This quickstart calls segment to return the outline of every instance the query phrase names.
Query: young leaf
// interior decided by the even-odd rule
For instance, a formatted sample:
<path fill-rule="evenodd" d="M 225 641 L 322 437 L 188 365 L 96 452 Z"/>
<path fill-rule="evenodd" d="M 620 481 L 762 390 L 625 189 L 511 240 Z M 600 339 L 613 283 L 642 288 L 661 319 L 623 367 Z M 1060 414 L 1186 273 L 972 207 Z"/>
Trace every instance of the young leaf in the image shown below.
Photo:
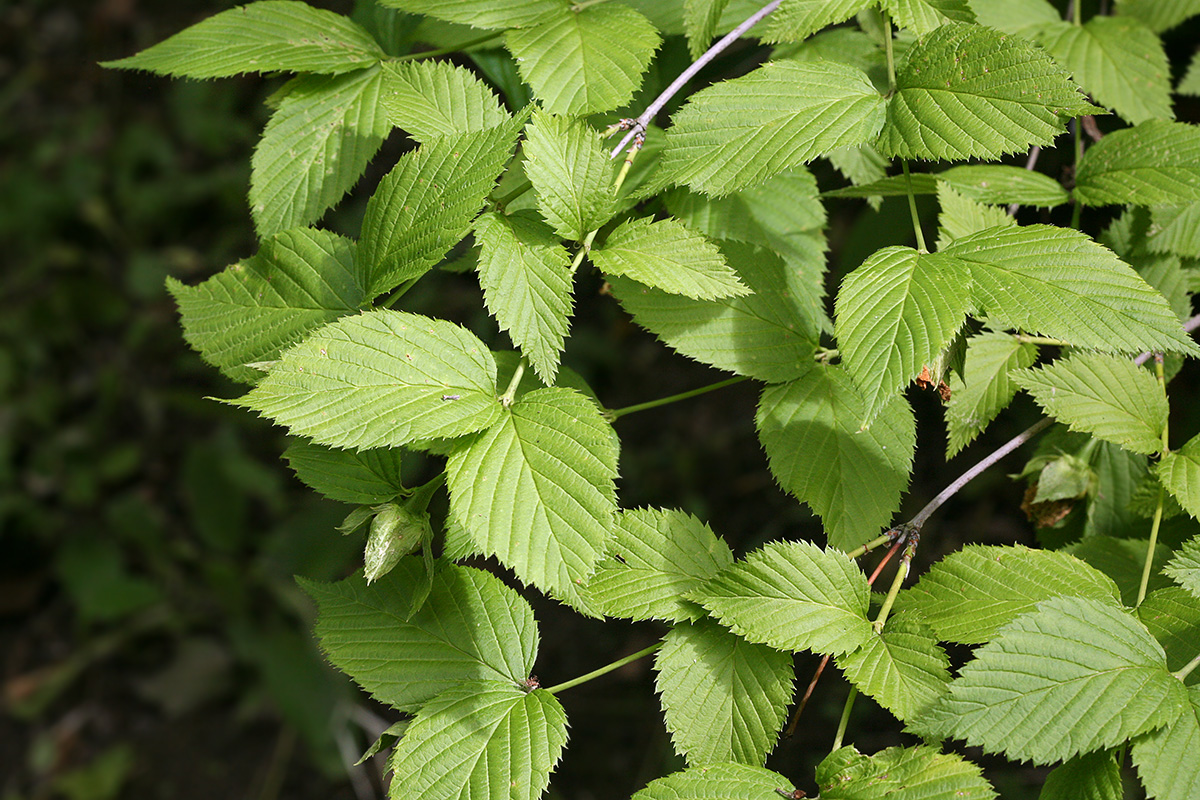
<path fill-rule="evenodd" d="M 477 267 L 486 305 L 548 386 L 554 383 L 572 309 L 573 274 L 570 269 L 571 256 L 548 227 L 532 212 L 518 212 L 510 216 L 489 212 L 480 217 L 475 224 L 476 239 L 482 249 Z"/>
<path fill-rule="evenodd" d="M 221 12 L 131 57 L 102 63 L 104 67 L 143 70 L 169 76 L 196 78 L 227 77 L 249 72 L 296 72 L 334 75 L 356 70 L 378 63 L 386 55 L 368 32 L 344 16 L 289 0 L 260 0 Z"/>
<path fill-rule="evenodd" d="M 408 594 L 426 569 L 419 557 L 403 558 L 390 573 L 368 587 L 360 575 L 331 585 L 299 579 L 302 587 L 316 600 L 320 615 L 314 630 L 331 662 L 350 676 L 377 699 L 400 710 L 412 712 L 444 690 L 481 680 L 503 680 L 515 685 L 529 676 L 538 649 L 538 632 L 531 608 L 522 598 L 493 575 L 471 568 L 445 564 L 435 573 L 427 601 L 415 613 L 409 614 Z M 488 636 L 479 636 L 479 630 L 488 630 Z"/>
<path fill-rule="evenodd" d="M 1064 553 L 1046 550 L 1034 550 L 1021 546 L 991 546 L 969 545 L 934 565 L 914 586 L 900 593 L 895 608 L 916 614 L 929 625 L 940 640 L 968 644 L 980 644 L 991 640 L 999 629 L 1020 615 L 1033 610 L 1037 603 L 1060 596 L 1081 597 L 1116 606 L 1121 601 L 1117 588 L 1110 578 L 1078 559 Z"/>
<path fill-rule="evenodd" d="M 801 42 L 823 28 L 847 20 L 859 12 L 874 5 L 874 0 L 784 0 L 776 11 L 767 18 L 762 36 L 764 42 Z"/>
<path fill-rule="evenodd" d="M 793 692 L 794 673 L 791 655 L 761 644 L 751 643 L 708 619 L 691 624 L 679 623 L 667 635 L 655 659 L 657 689 L 660 694 L 667 728 L 678 753 L 686 757 L 690 766 L 731 761 L 761 766 L 779 736 Z"/>
<path fill-rule="evenodd" d="M 1017 227 L 1016 220 L 999 207 L 986 205 L 978 201 L 967 198 L 945 182 L 939 181 L 937 193 L 940 210 L 937 246 L 937 251 L 942 251 L 953 241 L 990 228 L 1003 227 Z"/>
<path fill-rule="evenodd" d="M 720 20 L 729 0 L 684 0 L 684 18 L 686 35 L 690 54 L 694 60 L 699 58 L 708 48 L 716 34 Z"/>
<path fill-rule="evenodd" d="M 621 510 L 617 515 L 611 554 L 601 562 L 586 587 L 586 593 L 597 609 L 606 615 L 636 620 L 653 619 L 675 622 L 701 619 L 705 614 L 701 608 L 683 597 L 723 569 L 733 564 L 733 556 L 725 542 L 716 536 L 705 523 L 681 511 L 650 509 Z"/>
<path fill-rule="evenodd" d="M 402 450 L 387 448 L 357 451 L 333 449 L 298 439 L 290 445 L 283 455 L 299 479 L 305 484 L 326 497 L 343 502 L 365 505 L 375 505 L 392 500 L 405 490 L 401 479 L 402 463 Z"/>
<path fill-rule="evenodd" d="M 844 278 L 836 300 L 836 334 L 843 362 L 862 394 L 865 415 L 861 422 L 865 425 L 914 378 L 939 355 L 963 325 L 971 301 L 969 265 L 940 253 L 926 254 L 907 247 L 892 246 L 878 251 Z"/>
<path fill-rule="evenodd" d="M 502 3 L 497 3 L 493 0 L 377 0 L 382 6 L 401 9 L 410 13 L 426 15 L 450 22 L 485 29 L 525 28 L 552 19 L 562 18 L 569 11 L 569 0 L 506 0 Z"/>
<path fill-rule="evenodd" d="M 863 756 L 851 745 L 832 752 L 817 768 L 816 777 L 822 800 L 888 800 L 892 798 L 923 798 L 929 800 L 993 800 L 997 795 L 983 776 L 979 767 L 954 754 L 940 754 L 936 748 L 921 745 L 914 747 L 891 747 L 872 756 Z"/>
<path fill-rule="evenodd" d="M 1160 120 L 1149 120 L 1138 125 L 1110 133 L 1086 151 L 1077 168 L 1075 199 L 1086 205 L 1178 205 L 1200 200 L 1200 126 Z"/>
<path fill-rule="evenodd" d="M 1195 0 L 1117 0 L 1117 9 L 1120 14 L 1138 18 L 1156 32 L 1160 33 L 1175 27 L 1193 16 L 1200 14 L 1200 4 Z"/>
<path fill-rule="evenodd" d="M 976 650 L 976 658 L 963 667 L 949 691 L 919 726 L 923 733 L 950 734 L 990 752 L 1001 752 L 1011 759 L 1046 764 L 1102 748 L 1113 747 L 1130 738 L 1165 725 L 1177 717 L 1188 702 L 1183 685 L 1167 671 L 1162 648 L 1129 612 L 1097 600 L 1075 597 L 1060 597 L 1045 601 L 1000 630 L 995 640 Z"/>
<path fill-rule="evenodd" d="M 882 125 L 884 100 L 862 71 L 834 62 L 804 62 L 780 61 L 767 64 L 742 77 L 722 82 L 696 93 L 673 118 L 661 169 L 674 180 L 713 197 L 760 184 L 772 177 L 840 147 L 860 145 L 874 137 Z"/>
<path fill-rule="evenodd" d="M 380 101 L 383 84 L 383 70 L 374 68 L 340 76 L 303 76 L 293 80 L 265 128 L 252 158 L 249 200 L 257 232 L 262 237 L 317 221 L 353 187 L 391 129 Z"/>
<path fill-rule="evenodd" d="M 929 628 L 920 622 L 900 617 L 889 619 L 885 631 L 870 638 L 863 647 L 837 658 L 837 664 L 843 671 L 847 680 L 903 722 L 920 716 L 944 693 L 950 681 L 949 660 Z"/>
<path fill-rule="evenodd" d="M 1200 536 L 1196 536 L 1186 542 L 1163 571 L 1195 597 L 1200 598 Z"/>
<path fill-rule="evenodd" d="M 496 556 L 525 582 L 544 590 L 562 591 L 587 579 L 609 546 L 613 524 L 618 448 L 610 427 L 592 401 L 571 389 L 551 388 L 529 392 L 505 411 L 500 422 L 450 455 L 447 467 L 451 514 L 483 552 Z"/>
<path fill-rule="evenodd" d="M 952 376 L 949 383 L 952 393 L 946 412 L 948 432 L 947 458 L 952 457 L 978 436 L 1014 396 L 1017 388 L 1008 377 L 1011 371 L 1030 367 L 1037 358 L 1037 346 L 1021 342 L 1011 335 L 995 332 L 985 332 L 968 340 L 965 364 L 962 378 Z"/>
<path fill-rule="evenodd" d="M 582 241 L 588 233 L 600 227 L 612 217 L 616 210 L 611 171 L 607 156 L 602 150 L 598 133 L 584 122 L 545 114 L 537 111 L 528 130 L 524 148 L 526 173 L 537 194 L 539 209 L 557 233 L 568 239 Z"/>
<path fill-rule="evenodd" d="M 899 27 L 910 30 L 919 36 L 924 36 L 949 21 L 972 23 L 977 20 L 967 0 L 882 0 L 881 7 L 889 12 Z"/>
<path fill-rule="evenodd" d="M 671 218 L 655 221 L 645 218 L 633 218 L 623 223 L 609 235 L 602 246 L 591 251 L 590 256 L 596 267 L 604 273 L 628 277 L 650 287 L 700 300 L 713 300 L 747 295 L 749 291 L 725 261 L 718 247 L 703 236 L 688 229 L 678 220 Z"/>
<path fill-rule="evenodd" d="M 733 763 L 724 763 L 693 767 L 658 779 L 633 795 L 632 800 L 778 800 L 781 795 L 787 797 L 793 796 L 795 790 L 792 784 L 783 776 L 760 767 Z"/>
<path fill-rule="evenodd" d="M 744 638 L 783 650 L 801 651 L 807 649 L 820 653 L 843 654 L 864 646 L 875 633 L 867 618 L 869 590 L 865 577 L 855 564 L 841 552 L 823 549 L 806 542 L 776 542 L 752 553 L 745 560 L 726 569 L 691 594 L 692 598 L 708 609 L 714 618 Z"/>
<path fill-rule="evenodd" d="M 362 226 L 360 253 L 371 268 L 370 293 L 375 297 L 407 281 L 420 277 L 440 260 L 448 249 L 464 237 L 512 153 L 517 133 L 525 121 L 519 114 L 512 121 L 484 131 L 437 139 L 404 156 L 393 170 L 383 179 L 367 204 Z"/>
<path fill-rule="evenodd" d="M 653 24 L 636 10 L 622 4 L 604 4 L 557 15 L 542 24 L 522 30 L 509 30 L 505 40 L 522 76 L 549 113 L 578 116 L 600 113 L 620 107 L 631 99 L 661 40 Z"/>
<path fill-rule="evenodd" d="M 1073 757 L 1051 771 L 1047 777 L 1037 800 L 1123 800 L 1124 793 L 1119 766 L 1113 753 L 1105 751 L 1097 751 L 1092 753 Z"/>
<path fill-rule="evenodd" d="M 1162 646 L 1166 654 L 1167 668 L 1172 671 L 1180 670 L 1200 654 L 1200 602 L 1195 595 L 1180 586 L 1169 585 L 1149 593 L 1137 609 L 1138 617 L 1148 630 Z M 1200 674 L 1193 670 L 1184 680 L 1189 685 L 1200 685 Z"/>
<path fill-rule="evenodd" d="M 1190 439 L 1181 449 L 1165 453 L 1155 468 L 1158 478 L 1167 490 L 1192 517 L 1200 519 L 1200 436 Z"/>
<path fill-rule="evenodd" d="M 501 106 L 492 90 L 467 69 L 443 61 L 425 60 L 385 64 L 383 68 L 383 86 L 380 98 L 390 124 L 407 132 L 418 142 L 428 142 L 437 137 L 484 131 L 507 122 L 511 117 Z"/>
<path fill-rule="evenodd" d="M 1011 373 L 1010 379 L 1030 393 L 1045 411 L 1073 430 L 1091 434 L 1137 453 L 1154 454 L 1163 449 L 1162 434 L 1167 422 L 1168 409 L 1166 396 L 1152 373 L 1128 359 L 1104 354 L 1075 354 L 1039 368 Z"/>
<path fill-rule="evenodd" d="M 1113 253 L 1077 231 L 1045 225 L 1033 225 L 1016 228 L 992 228 L 954 241 L 942 252 L 970 263 L 976 303 L 993 322 L 1105 352 L 1138 352 L 1144 350 L 1163 350 L 1190 353 L 1200 352 L 1185 332 L 1164 298 Z"/>
<path fill-rule="evenodd" d="M 545 790 L 567 740 L 567 718 L 557 698 L 542 689 L 527 691 L 510 682 L 480 681 L 446 690 L 421 709 L 397 746 L 388 764 L 394 773 L 389 794 L 397 800 L 491 800 L 498 797 L 510 800 L 537 800 Z"/>
<path fill-rule="evenodd" d="M 1113 109 L 1133 125 L 1151 119 L 1173 119 L 1169 63 L 1160 38 L 1138 20 L 1127 17 L 1096 16 L 1081 26 L 1062 21 L 1038 30 L 1037 39 L 1061 65 L 1073 73 L 1075 79 L 1096 101 Z"/>
<path fill-rule="evenodd" d="M 630 280 L 614 277 L 611 281 L 613 292 L 636 322 L 681 354 L 718 368 L 766 381 L 789 380 L 807 371 L 821 330 L 817 316 L 797 300 L 810 292 L 792 288 L 806 277 L 798 274 L 774 253 L 743 244 L 726 242 L 719 249 L 752 293 L 738 298 L 700 301 L 645 287 Z"/>
<path fill-rule="evenodd" d="M 366 298 L 365 282 L 352 240 L 321 230 L 298 229 L 281 233 L 263 242 L 257 254 L 231 267 L 192 288 L 169 278 L 167 285 L 179 306 L 185 339 L 208 361 L 233 380 L 254 384 L 265 374 L 248 364 L 277 360 L 280 351 L 300 340 L 309 332 L 356 310 Z"/>
<path fill-rule="evenodd" d="M 425 439 L 455 437 L 489 428 L 501 418 L 501 405 L 496 401 L 495 365 L 488 350 L 474 335 L 453 323 L 390 310 L 378 310 L 347 318 L 321 328 L 300 344 L 283 353 L 279 362 L 252 391 L 232 403 L 258 411 L 299 435 L 333 447 L 363 449 L 400 446 Z"/>
<path fill-rule="evenodd" d="M 764 388 L 756 417 L 759 438 L 768 455 L 771 470 L 781 486 L 814 509 L 823 520 L 830 545 L 849 550 L 877 536 L 881 528 L 889 523 L 908 481 L 915 444 L 915 424 L 910 407 L 900 398 L 883 408 L 868 430 L 860 430 L 868 410 L 846 372 L 839 368 L 810 366 L 800 378 L 788 383 Z"/>
<path fill-rule="evenodd" d="M 1062 118 L 1080 116 L 1098 110 L 1086 102 L 1066 73 L 1035 45 L 978 25 L 946 23 L 913 46 L 897 72 L 897 90 L 887 104 L 887 118 L 876 145 L 884 155 L 932 160 L 979 158 L 992 159 L 1036 145 L 1047 145 L 1064 129 Z"/>
<path fill-rule="evenodd" d="M 1169 726 L 1140 736 L 1133 741 L 1131 756 L 1148 796 L 1160 800 L 1192 800 L 1200 795 L 1200 760 L 1195 756 L 1200 750 L 1200 686 L 1192 686 L 1188 692 L 1188 704 L 1183 714 Z"/>

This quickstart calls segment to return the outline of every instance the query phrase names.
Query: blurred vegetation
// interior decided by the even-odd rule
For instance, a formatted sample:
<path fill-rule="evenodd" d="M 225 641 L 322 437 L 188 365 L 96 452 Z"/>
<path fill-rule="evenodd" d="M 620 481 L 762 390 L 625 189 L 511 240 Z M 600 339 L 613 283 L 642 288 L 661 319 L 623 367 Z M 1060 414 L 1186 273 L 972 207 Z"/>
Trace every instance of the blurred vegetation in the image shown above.
<path fill-rule="evenodd" d="M 253 416 L 206 399 L 240 393 L 185 347 L 164 281 L 168 275 L 193 284 L 255 250 L 245 198 L 251 151 L 268 113 L 262 101 L 280 80 L 170 81 L 140 74 L 105 72 L 95 62 L 130 54 L 232 4 L 206 0 L 161 4 L 128 0 L 21 0 L 0 6 L 0 225 L 4 265 L 0 279 L 0 589 L 0 798 L 375 797 L 380 791 L 380 764 L 349 767 L 392 719 L 325 665 L 311 638 L 312 608 L 292 577 L 337 578 L 361 564 L 361 537 L 341 537 L 335 530 L 348 508 L 317 499 L 298 484 L 279 459 L 285 437 Z M 741 553 L 776 538 L 821 537 L 815 519 L 773 485 L 753 431 L 755 389 L 745 383 L 704 399 L 622 419 L 621 504 L 678 506 L 703 517 Z M 648 664 L 641 662 L 563 697 L 576 744 L 555 778 L 560 797 L 619 798 L 677 765 L 659 715 Z M 580 306 L 565 363 L 584 375 L 606 405 L 615 408 L 709 383 L 723 375 L 673 355 L 629 322 L 592 277 L 580 280 Z M 531 598 L 546 636 L 538 669 L 552 683 L 646 646 L 662 633 L 655 625 L 590 622 L 538 598 Z M 945 508 L 921 558 L 930 561 L 962 542 L 1034 541 L 1018 509 L 1021 489 L 998 473 L 987 475 Z M 912 238 L 905 205 L 831 202 L 831 287 L 867 253 Z M 948 467 L 941 460 L 940 409 L 933 395 L 914 397 L 921 423 L 917 466 L 906 512 L 914 511 L 964 467 L 1037 417 L 1025 403 Z M 507 347 L 485 314 L 473 277 L 442 270 L 405 298 L 407 308 L 461 321 L 499 347 Z M 846 689 L 826 677 L 797 736 L 784 742 L 770 763 L 813 766 L 825 753 Z M 506 59 L 484 53 L 474 63 L 518 104 L 523 91 Z M 852 725 L 864 750 L 894 744 L 894 733 L 872 732 L 870 704 L 860 702 Z M 686 47 L 669 41 L 654 79 L 670 78 L 686 64 Z M 353 234 L 365 198 L 353 195 L 328 223 Z M 1184 63 L 1199 29 L 1192 23 L 1171 35 L 1175 63 Z M 366 180 L 371 186 L 405 147 L 390 141 Z M 1015 773 L 990 777 L 1018 798 L 1031 776 Z M 816 661 L 800 658 L 797 675 L 806 682 Z M 834 185 L 827 166 L 813 165 L 823 187 Z M 746 66 L 762 54 L 749 44 L 740 53 Z M 353 2 L 314 4 L 349 13 Z M 398 33 L 388 47 L 408 47 Z"/>

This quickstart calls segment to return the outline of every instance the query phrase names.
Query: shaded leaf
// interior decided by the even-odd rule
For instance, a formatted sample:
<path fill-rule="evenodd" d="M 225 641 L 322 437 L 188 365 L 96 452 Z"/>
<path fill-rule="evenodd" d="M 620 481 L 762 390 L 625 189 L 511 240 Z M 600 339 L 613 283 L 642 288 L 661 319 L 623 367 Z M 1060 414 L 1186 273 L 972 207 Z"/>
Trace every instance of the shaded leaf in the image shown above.
<path fill-rule="evenodd" d="M 830 753 L 817 768 L 816 777 L 823 800 L 887 800 L 891 798 L 925 798 L 929 800 L 992 800 L 997 794 L 982 776 L 979 767 L 954 754 L 944 754 L 930 746 L 892 747 L 871 756 L 864 756 L 850 745 Z"/>
<path fill-rule="evenodd" d="M 889 618 L 885 631 L 870 638 L 863 647 L 837 658 L 837 663 L 850 683 L 903 721 L 912 719 L 926 712 L 943 693 L 950 681 L 949 660 L 931 630 L 922 623 L 902 617 Z"/>
<path fill-rule="evenodd" d="M 1200 437 L 1194 437 L 1177 450 L 1165 453 L 1155 468 L 1158 478 L 1167 490 L 1192 517 L 1200 519 Z"/>
<path fill-rule="evenodd" d="M 1182 547 L 1163 571 L 1195 597 L 1200 598 L 1200 536 L 1196 536 L 1184 543 Z"/>
<path fill-rule="evenodd" d="M 971 23 L 977 20 L 967 0 L 882 0 L 881 7 L 889 12 L 898 26 L 912 31 L 919 36 L 924 36 L 949 21 Z"/>
<path fill-rule="evenodd" d="M 1149 593 L 1136 610 L 1139 619 L 1162 646 L 1166 654 L 1167 668 L 1174 672 L 1182 669 L 1200 654 L 1200 602 L 1195 595 L 1180 586 L 1169 585 Z M 1194 670 L 1184 678 L 1187 685 L 1200 685 L 1200 672 Z"/>
<path fill-rule="evenodd" d="M 1008 376 L 1014 370 L 1026 368 L 1033 364 L 1037 356 L 1036 346 L 1022 342 L 1007 334 L 995 332 L 985 332 L 968 340 L 965 364 L 962 377 L 952 376 L 949 382 L 952 392 L 946 413 L 948 433 L 947 458 L 951 457 L 972 441 L 1009 403 L 1017 389 Z"/>
<path fill-rule="evenodd" d="M 1188 692 L 1188 705 L 1183 714 L 1168 727 L 1153 731 L 1135 739 L 1131 751 L 1131 756 L 1148 796 L 1161 800 L 1190 800 L 1200 795 L 1200 759 L 1195 758 L 1200 749 L 1200 686 L 1192 686 Z"/>
<path fill-rule="evenodd" d="M 777 10 L 765 20 L 762 35 L 765 42 L 800 42 L 827 26 L 844 21 L 874 4 L 874 0 L 783 0 Z"/>
<path fill-rule="evenodd" d="M 1078 166 L 1074 196 L 1084 205 L 1178 205 L 1200 200 L 1200 126 L 1159 120 L 1149 120 L 1135 126 L 1110 133 L 1086 151 Z"/>
<path fill-rule="evenodd" d="M 1117 10 L 1122 15 L 1128 15 L 1139 19 L 1156 32 L 1162 32 L 1178 25 L 1193 16 L 1200 14 L 1200 3 L 1195 0 L 1117 0 Z"/>
<path fill-rule="evenodd" d="M 1119 767 L 1113 754 L 1105 750 L 1073 757 L 1051 771 L 1047 777 L 1038 800 L 1122 800 L 1124 793 Z"/>
<path fill-rule="evenodd" d="M 701 300 L 711 300 L 747 295 L 749 291 L 730 268 L 716 245 L 672 218 L 652 222 L 649 218 L 633 218 L 623 223 L 610 234 L 600 248 L 591 250 L 590 257 L 598 269 L 608 274 L 625 276 L 647 286 Z"/>
<path fill-rule="evenodd" d="M 407 12 L 426 15 L 450 22 L 486 29 L 522 28 L 565 16 L 569 9 L 569 0 L 507 0 L 499 4 L 491 0 L 377 0 L 381 6 L 401 9 Z"/>
<path fill-rule="evenodd" d="M 634 795 L 630 800 L 778 800 L 781 794 L 790 795 L 795 789 L 784 776 L 760 767 L 730 763 L 693 767 L 655 780 Z"/>
<path fill-rule="evenodd" d="M 402 450 L 387 448 L 358 451 L 333 449 L 302 440 L 296 440 L 283 454 L 289 465 L 303 483 L 326 497 L 343 502 L 368 505 L 374 505 L 392 500 L 405 489 L 401 479 L 402 465 Z"/>
<path fill-rule="evenodd" d="M 942 251 L 953 241 L 990 228 L 1003 227 L 1017 227 L 1017 221 L 1002 209 L 995 206 L 990 206 L 964 196 L 947 183 L 939 181 L 937 192 L 939 206 L 937 250 Z"/>

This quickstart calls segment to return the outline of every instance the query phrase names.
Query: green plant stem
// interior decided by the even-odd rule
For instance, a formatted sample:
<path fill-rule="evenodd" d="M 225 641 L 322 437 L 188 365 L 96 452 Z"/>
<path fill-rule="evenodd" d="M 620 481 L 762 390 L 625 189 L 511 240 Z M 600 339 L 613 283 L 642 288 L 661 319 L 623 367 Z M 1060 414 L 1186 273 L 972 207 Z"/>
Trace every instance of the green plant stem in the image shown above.
<path fill-rule="evenodd" d="M 881 14 L 883 26 L 888 83 L 888 97 L 892 96 L 895 92 L 897 87 L 891 22 L 889 13 L 884 12 Z"/>
<path fill-rule="evenodd" d="M 1152 525 L 1135 608 L 1141 605 L 1147 595 L 1149 582 L 1151 576 L 1159 531 L 1164 508 L 1165 496 L 1165 490 L 1160 483 Z M 1165 398 L 1166 394 L 1163 355 L 1155 353 L 1155 365 L 1156 375 L 1160 388 Z M 1169 435 L 1169 426 L 1165 421 L 1161 437 L 1162 445 L 1162 454 L 1166 455 L 1169 451 L 1168 439 Z"/>
<path fill-rule="evenodd" d="M 1077 171 L 1083 157 L 1084 150 L 1082 126 L 1078 118 L 1074 122 L 1074 132 L 1075 136 L 1074 147 L 1074 169 Z M 1082 204 L 1077 198 L 1073 198 L 1073 202 L 1072 217 L 1070 227 L 1079 230 L 1082 210 Z"/>
<path fill-rule="evenodd" d="M 911 568 L 911 551 L 907 551 L 901 561 L 887 595 L 873 624 L 877 633 L 881 633 L 892 608 L 897 595 L 908 576 Z"/>
<path fill-rule="evenodd" d="M 413 489 L 406 501 L 406 505 L 413 511 L 425 511 L 434 493 L 446 483 L 447 477 L 444 470 L 425 483 Z"/>
<path fill-rule="evenodd" d="M 906 190 L 910 212 L 917 244 L 920 252 L 924 253 L 928 252 L 921 225 L 912 188 L 909 166 L 906 159 L 901 159 L 902 170 L 906 181 Z"/>
<path fill-rule="evenodd" d="M 501 31 L 487 34 L 456 45 L 433 50 L 391 57 L 389 61 L 404 61 L 430 58 L 462 52 L 494 40 L 499 40 L 505 32 Z"/>
<path fill-rule="evenodd" d="M 836 751 L 841 748 L 848 724 L 849 717 L 855 700 L 857 695 L 857 689 L 852 686 L 846 700 L 840 720 L 831 752 Z"/>
<path fill-rule="evenodd" d="M 657 643 L 586 674 L 546 689 L 548 693 L 555 694 L 589 681 L 613 671 L 653 653 L 662 647 L 662 641 Z"/>
<path fill-rule="evenodd" d="M 1172 674 L 1181 681 L 1184 681 L 1200 664 L 1200 655 L 1198 655 L 1187 664 L 1179 670 L 1173 673 Z"/>
<path fill-rule="evenodd" d="M 393 308 L 394 304 L 400 300 L 406 293 L 416 285 L 417 279 L 412 279 L 404 282 L 385 298 L 378 308 Z"/>
<path fill-rule="evenodd" d="M 514 401 L 517 389 L 526 368 L 526 361 L 523 357 L 519 362 L 512 378 L 504 393 L 500 398 L 501 404 L 506 407 L 510 406 Z"/>
<path fill-rule="evenodd" d="M 636 140 L 634 145 L 629 148 L 624 162 L 614 181 L 612 189 L 614 197 L 618 194 L 632 166 L 634 160 L 640 151 L 641 142 Z M 577 252 L 571 265 L 571 273 L 576 272 L 581 264 L 585 255 L 589 252 L 599 230 L 598 228 L 589 232 L 581 244 L 580 248 Z"/>
<path fill-rule="evenodd" d="M 492 197 L 491 202 L 497 207 L 502 209 L 514 200 L 523 195 L 532 188 L 532 183 L 527 179 L 521 182 L 511 190 L 502 195 Z"/>
<path fill-rule="evenodd" d="M 1082 0 L 1076 0 L 1073 4 L 1073 17 L 1072 21 L 1075 26 L 1082 26 L 1082 17 L 1081 12 Z"/>
<path fill-rule="evenodd" d="M 736 376 L 706 386 L 650 401 L 618 409 L 605 411 L 603 416 L 610 421 L 629 414 L 666 405 L 708 393 L 724 387 L 743 382 L 749 379 L 744 376 Z"/>
<path fill-rule="evenodd" d="M 888 532 L 873 540 L 847 553 L 847 556 L 852 559 L 856 559 L 869 552 L 895 540 L 896 534 L 894 530 Z"/>

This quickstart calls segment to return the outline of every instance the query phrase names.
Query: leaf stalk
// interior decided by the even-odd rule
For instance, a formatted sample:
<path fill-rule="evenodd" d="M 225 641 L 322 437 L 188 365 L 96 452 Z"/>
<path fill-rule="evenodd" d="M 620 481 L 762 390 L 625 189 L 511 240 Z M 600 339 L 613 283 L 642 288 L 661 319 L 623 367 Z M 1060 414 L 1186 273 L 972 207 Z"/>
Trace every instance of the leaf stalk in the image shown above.
<path fill-rule="evenodd" d="M 505 407 L 511 406 L 515 399 L 515 395 L 526 368 L 526 361 L 523 357 L 519 362 L 511 380 L 504 393 L 499 400 L 501 404 Z"/>
<path fill-rule="evenodd" d="M 1135 607 L 1139 607 L 1147 595 L 1149 582 L 1152 571 L 1158 535 L 1164 509 L 1165 495 L 1165 489 L 1160 482 L 1156 506 L 1149 539 L 1147 545 L 1147 551 Z M 1165 379 L 1163 357 L 1162 353 L 1154 353 L 1157 380 L 1164 397 L 1166 397 Z M 1168 440 L 1169 434 L 1169 425 L 1165 420 L 1162 433 L 1162 455 L 1168 454 L 1169 450 Z"/>
<path fill-rule="evenodd" d="M 556 685 L 545 690 L 551 694 L 555 694 L 602 676 L 653 653 L 662 647 L 663 643 L 661 641 L 630 655 L 571 680 Z"/>
<path fill-rule="evenodd" d="M 1187 664 L 1179 670 L 1171 674 L 1182 682 L 1200 665 L 1200 654 L 1199 654 Z"/>
<path fill-rule="evenodd" d="M 613 410 L 606 410 L 603 414 L 604 418 L 611 422 L 625 415 L 654 408 L 688 399 L 748 380 L 746 376 L 736 376 L 709 385 L 658 399 Z"/>

